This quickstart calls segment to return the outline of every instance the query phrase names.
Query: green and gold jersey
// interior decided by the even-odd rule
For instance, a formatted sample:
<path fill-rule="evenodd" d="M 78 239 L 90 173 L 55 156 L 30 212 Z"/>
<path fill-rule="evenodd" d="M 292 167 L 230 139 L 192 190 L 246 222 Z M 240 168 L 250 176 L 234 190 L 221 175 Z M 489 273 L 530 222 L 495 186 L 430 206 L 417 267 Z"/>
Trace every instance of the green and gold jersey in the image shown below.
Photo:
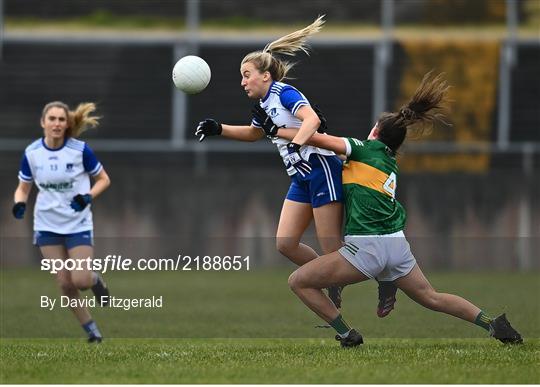
<path fill-rule="evenodd" d="M 345 200 L 346 216 L 345 235 L 366 235 L 389 234 L 403 230 L 406 220 L 406 213 L 402 205 L 395 200 L 398 169 L 396 160 L 389 148 L 383 143 L 377 140 L 368 140 L 362 141 L 352 138 L 343 138 L 347 148 L 347 162 L 343 168 L 343 184 Z"/>

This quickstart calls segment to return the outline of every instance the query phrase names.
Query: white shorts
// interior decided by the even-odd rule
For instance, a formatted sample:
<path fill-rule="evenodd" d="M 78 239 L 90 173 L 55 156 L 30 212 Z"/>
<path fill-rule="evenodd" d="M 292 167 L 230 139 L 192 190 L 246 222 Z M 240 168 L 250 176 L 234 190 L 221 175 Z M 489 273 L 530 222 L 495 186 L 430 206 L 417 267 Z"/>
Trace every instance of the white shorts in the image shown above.
<path fill-rule="evenodd" d="M 400 231 L 395 233 L 382 235 L 373 235 L 345 236 L 345 244 L 338 252 L 358 270 L 370 278 L 375 278 L 380 281 L 392 281 L 406 275 L 414 268 L 416 261 L 410 250 L 410 246 L 405 237 L 403 231 Z"/>

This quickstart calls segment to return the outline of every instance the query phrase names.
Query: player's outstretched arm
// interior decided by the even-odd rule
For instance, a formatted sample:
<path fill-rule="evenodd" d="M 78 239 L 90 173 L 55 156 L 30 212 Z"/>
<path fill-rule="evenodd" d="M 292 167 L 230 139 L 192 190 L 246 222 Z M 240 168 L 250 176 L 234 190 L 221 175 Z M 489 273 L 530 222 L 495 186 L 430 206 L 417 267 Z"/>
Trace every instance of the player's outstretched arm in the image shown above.
<path fill-rule="evenodd" d="M 258 140 L 264 137 L 264 132 L 259 128 L 252 126 L 244 126 L 230 125 L 222 124 L 222 136 L 232 139 L 243 141 L 253 142 Z"/>
<path fill-rule="evenodd" d="M 261 129 L 253 126 L 245 126 L 221 124 L 221 123 L 213 119 L 208 118 L 200 122 L 195 132 L 195 136 L 199 137 L 199 142 L 202 142 L 207 136 L 222 136 L 240 141 L 244 141 L 253 142 L 263 137 L 264 133 Z"/>
<path fill-rule="evenodd" d="M 310 139 L 308 140 L 306 144 L 333 151 L 337 154 L 346 154 L 346 146 L 344 138 L 325 134 L 314 133 Z M 299 130 L 292 128 L 280 128 L 277 133 L 277 136 L 285 139 L 292 140 L 297 134 Z"/>
<path fill-rule="evenodd" d="M 316 133 L 320 125 L 324 124 L 323 132 L 326 131 L 327 126 L 326 119 L 321 111 L 317 108 L 317 113 L 313 112 L 317 117 L 317 126 L 314 132 L 305 144 L 327 149 L 333 151 L 337 154 L 342 155 L 346 155 L 346 146 L 344 138 L 318 133 Z M 261 123 L 262 127 L 267 135 L 280 137 L 292 141 L 298 136 L 300 130 L 296 128 L 281 128 L 274 124 L 274 123 L 265 111 L 256 104 L 252 110 L 253 118 Z"/>

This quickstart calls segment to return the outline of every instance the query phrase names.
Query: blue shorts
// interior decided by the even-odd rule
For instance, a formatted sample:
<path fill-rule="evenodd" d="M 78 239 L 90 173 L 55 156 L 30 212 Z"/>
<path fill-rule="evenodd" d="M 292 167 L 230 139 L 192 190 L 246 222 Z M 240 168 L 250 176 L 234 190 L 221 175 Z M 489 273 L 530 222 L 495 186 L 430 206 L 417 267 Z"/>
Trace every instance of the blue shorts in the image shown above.
<path fill-rule="evenodd" d="M 312 165 L 312 170 L 310 174 L 302 178 L 298 172 L 291 177 L 291 184 L 286 199 L 293 201 L 304 203 L 310 203 L 313 209 L 335 201 L 339 202 L 343 202 L 342 177 L 342 169 L 343 161 L 336 156 L 326 156 L 314 153 L 310 156 L 309 161 Z"/>
<path fill-rule="evenodd" d="M 53 232 L 45 231 L 36 231 L 34 234 L 34 244 L 39 247 L 43 246 L 56 245 L 62 245 L 66 247 L 66 249 L 70 249 L 77 246 L 85 245 L 89 246 L 93 246 L 93 234 L 91 230 L 81 232 L 68 234 L 58 234 Z"/>

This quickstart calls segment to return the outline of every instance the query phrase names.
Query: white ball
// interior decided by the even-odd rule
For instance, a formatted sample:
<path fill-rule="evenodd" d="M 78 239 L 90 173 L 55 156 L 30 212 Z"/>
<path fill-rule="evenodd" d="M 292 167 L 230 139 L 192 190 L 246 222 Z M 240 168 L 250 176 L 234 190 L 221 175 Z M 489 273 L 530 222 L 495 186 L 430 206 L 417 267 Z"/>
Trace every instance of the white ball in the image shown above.
<path fill-rule="evenodd" d="M 207 63 L 201 58 L 197 56 L 190 55 L 182 58 L 176 63 L 173 69 L 172 76 L 173 81 L 176 87 L 188 94 L 195 94 L 200 92 L 206 88 L 210 81 L 211 75 L 211 70 Z"/>

